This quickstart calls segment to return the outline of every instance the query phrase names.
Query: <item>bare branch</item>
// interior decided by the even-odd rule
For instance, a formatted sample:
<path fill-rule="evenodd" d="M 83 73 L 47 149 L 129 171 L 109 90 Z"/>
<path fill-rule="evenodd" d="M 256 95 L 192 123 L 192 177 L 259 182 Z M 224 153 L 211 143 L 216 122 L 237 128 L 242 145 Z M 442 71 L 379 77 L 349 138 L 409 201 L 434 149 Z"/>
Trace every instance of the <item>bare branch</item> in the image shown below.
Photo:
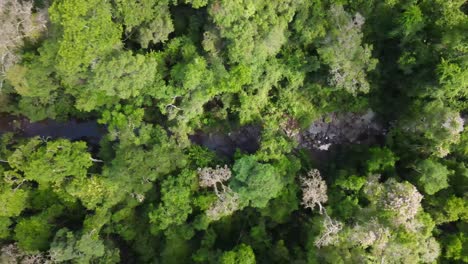
<path fill-rule="evenodd" d="M 90 160 L 93 162 L 97 162 L 102 163 L 105 161 L 99 159 L 95 159 L 91 157 L 90 156 Z"/>
<path fill-rule="evenodd" d="M 222 186 L 224 190 L 224 186 L 223 183 L 231 178 L 232 174 L 229 168 L 228 168 L 226 164 L 224 167 L 216 166 L 216 168 L 214 169 L 209 167 L 205 168 L 199 168 L 198 171 L 199 179 L 199 183 L 200 187 L 213 187 L 217 195 L 219 196 L 219 192 L 217 188 L 218 183 L 222 185 Z"/>

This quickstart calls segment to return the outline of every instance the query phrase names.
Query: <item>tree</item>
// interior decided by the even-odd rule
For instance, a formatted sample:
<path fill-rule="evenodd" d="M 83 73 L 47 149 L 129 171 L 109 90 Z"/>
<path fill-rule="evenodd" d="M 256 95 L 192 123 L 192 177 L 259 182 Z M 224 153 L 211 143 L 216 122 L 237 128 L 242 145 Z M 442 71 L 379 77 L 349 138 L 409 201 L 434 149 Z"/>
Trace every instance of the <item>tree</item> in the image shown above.
<path fill-rule="evenodd" d="M 105 263 L 119 263 L 120 258 L 117 249 L 113 249 L 111 246 L 105 245 L 95 232 L 79 234 L 74 233 L 65 228 L 58 230 L 55 236 L 48 252 L 53 262 L 61 262 L 70 261 L 73 263 L 88 263 L 96 261 L 102 261 Z"/>
<path fill-rule="evenodd" d="M 411 104 L 403 117 L 399 119 L 394 128 L 390 133 L 391 144 L 395 145 L 398 149 L 409 154 L 419 153 L 425 156 L 446 157 L 450 152 L 451 146 L 459 141 L 462 130 L 463 132 L 464 122 L 459 113 L 449 108 L 439 101 L 435 101 L 425 102 L 418 100 Z M 400 156 L 405 156 L 405 153 L 399 152 Z"/>
<path fill-rule="evenodd" d="M 127 99 L 145 94 L 149 90 L 154 88 L 152 87 L 156 73 L 156 61 L 152 55 L 145 56 L 138 54 L 134 55 L 129 51 L 116 54 L 108 58 L 104 58 L 92 65 L 93 71 L 87 83 L 79 93 L 74 93 L 77 98 L 77 108 L 89 111 L 103 105 L 103 104 L 116 102 L 120 99 Z"/>
<path fill-rule="evenodd" d="M 425 18 L 421 10 L 418 5 L 409 5 L 404 11 L 397 19 L 399 26 L 398 30 L 395 31 L 395 34 L 399 34 L 402 35 L 402 41 L 405 42 L 412 39 L 416 33 L 424 27 L 425 23 Z"/>
<path fill-rule="evenodd" d="M 379 204 L 383 209 L 391 212 L 395 214 L 394 223 L 396 225 L 405 225 L 409 227 L 411 224 L 411 220 L 413 220 L 421 209 L 421 201 L 423 197 L 417 190 L 414 186 L 407 182 L 401 183 L 398 182 L 392 178 L 387 181 L 384 185 L 384 190 L 380 199 Z"/>
<path fill-rule="evenodd" d="M 38 11 L 40 12 L 33 13 L 33 2 L 29 1 L 7 0 L 2 0 L 0 3 L 0 23 L 2 26 L 0 29 L 0 34 L 2 37 L 0 40 L 0 89 L 2 88 L 5 75 L 9 68 L 19 61 L 20 57 L 18 50 L 23 45 L 25 40 L 34 40 L 46 29 L 47 17 L 47 11 L 44 9 Z"/>
<path fill-rule="evenodd" d="M 231 171 L 226 165 L 223 167 L 216 166 L 216 169 L 208 167 L 198 169 L 199 181 L 199 187 L 213 187 L 216 195 L 218 199 L 212 203 L 206 212 L 207 217 L 211 220 L 217 221 L 224 216 L 230 215 L 239 208 L 239 195 L 233 191 L 223 183 L 231 178 Z M 218 184 L 221 185 L 222 189 L 220 192 L 218 189 Z"/>
<path fill-rule="evenodd" d="M 306 208 L 314 209 L 317 204 L 320 214 L 322 214 L 324 210 L 322 203 L 326 203 L 328 199 L 327 192 L 327 186 L 325 182 L 322 178 L 318 170 L 314 169 L 309 171 L 306 176 L 301 176 L 300 180 L 302 187 L 303 196 L 302 201 L 303 206 Z"/>
<path fill-rule="evenodd" d="M 420 185 L 426 194 L 432 195 L 443 189 L 449 187 L 448 180 L 448 176 L 453 173 L 447 167 L 442 164 L 430 159 L 429 159 L 418 162 L 413 169 L 418 173 L 418 181 L 419 187 Z"/>
<path fill-rule="evenodd" d="M 236 4 L 225 0 L 212 2 L 208 7 L 208 11 L 211 20 L 216 27 L 215 34 L 221 37 L 226 46 L 225 51 L 228 58 L 228 62 L 232 65 L 238 63 L 244 63 L 248 64 L 264 62 L 269 56 L 274 56 L 286 41 L 286 32 L 287 26 L 302 1 L 285 1 L 281 2 L 261 1 L 247 1 L 243 4 Z"/>
<path fill-rule="evenodd" d="M 161 202 L 156 209 L 152 210 L 149 214 L 150 223 L 152 224 L 152 232 L 156 233 L 159 231 L 163 231 L 173 225 L 180 225 L 184 223 L 189 215 L 192 211 L 192 203 L 191 201 L 194 188 L 196 174 L 191 171 L 184 171 L 176 177 L 170 177 L 164 180 L 161 186 Z"/>
<path fill-rule="evenodd" d="M 225 264 L 238 264 L 236 263 L 255 264 L 256 262 L 255 255 L 252 249 L 249 245 L 244 244 L 240 244 L 240 245 L 233 249 L 233 250 L 225 252 L 221 255 L 220 259 L 220 263 Z"/>
<path fill-rule="evenodd" d="M 284 184 L 279 174 L 273 166 L 269 164 L 263 164 L 256 161 L 254 156 L 245 156 L 235 162 L 233 169 L 234 175 L 233 179 L 229 184 L 230 188 L 239 195 L 240 207 L 249 206 L 261 208 L 266 207 L 269 200 L 278 196 Z"/>
<path fill-rule="evenodd" d="M 463 262 L 467 262 L 468 260 L 467 247 L 468 239 L 465 233 L 459 232 L 461 233 L 450 235 L 449 235 L 445 242 L 446 244 L 446 248 L 445 257 L 448 259 L 459 260 Z"/>
<path fill-rule="evenodd" d="M 12 222 L 9 217 L 1 216 L 0 217 L 0 239 L 5 239 L 9 237 L 10 235 L 10 227 L 12 224 Z"/>
<path fill-rule="evenodd" d="M 47 249 L 49 245 L 49 241 L 52 236 L 52 229 L 53 227 L 49 221 L 49 216 L 46 214 L 42 214 L 28 218 L 24 218 L 19 221 L 15 227 L 15 240 L 18 241 L 18 246 L 23 250 L 29 252 L 33 252 L 37 250 L 43 251 Z"/>
<path fill-rule="evenodd" d="M 366 164 L 367 168 L 367 171 L 371 173 L 382 172 L 394 168 L 395 162 L 399 159 L 395 155 L 390 149 L 386 148 L 371 148 L 369 151 L 370 156 Z"/>
<path fill-rule="evenodd" d="M 330 73 L 329 84 L 338 89 L 342 89 L 350 93 L 355 95 L 360 92 L 368 92 L 370 88 L 366 78 L 366 73 L 374 69 L 378 60 L 371 58 L 372 47 L 368 45 L 361 45 L 363 35 L 361 32 L 361 28 L 364 23 L 364 17 L 357 12 L 353 18 L 345 11 L 341 5 L 333 5 L 328 13 L 328 18 L 330 22 L 330 30 L 321 47 L 317 50 L 321 59 L 330 69 Z"/>
<path fill-rule="evenodd" d="M 55 67 L 56 71 L 62 78 L 63 82 L 69 86 L 75 86 L 80 78 L 84 78 L 88 68 L 89 67 L 114 51 L 120 49 L 121 45 L 120 37 L 122 31 L 121 26 L 113 22 L 110 3 L 96 0 L 89 1 L 77 0 L 70 1 L 55 1 L 49 9 L 50 18 L 52 23 L 59 28 L 58 42 L 48 45 L 56 51 Z M 79 96 L 79 89 L 72 94 Z"/>
<path fill-rule="evenodd" d="M 144 128 L 139 129 L 140 135 L 135 135 L 137 125 L 132 128 L 133 123 L 127 123 L 127 118 L 132 119 L 132 118 L 123 114 L 119 113 L 117 121 L 110 123 L 118 128 L 109 128 L 123 133 L 119 133 L 119 144 L 116 148 L 113 159 L 103 168 L 103 176 L 109 179 L 106 183 L 117 189 L 113 196 L 107 197 L 106 202 L 113 205 L 129 198 L 143 201 L 147 192 L 152 188 L 152 184 L 162 176 L 167 175 L 177 169 L 186 167 L 187 161 L 182 149 L 178 147 L 174 139 L 168 137 L 167 133 L 161 127 L 148 125 Z M 134 119 L 130 122 L 141 122 Z M 120 125 L 125 129 L 121 130 Z"/>
<path fill-rule="evenodd" d="M 437 71 L 439 78 L 439 82 L 443 89 L 438 90 L 438 96 L 444 99 L 449 105 L 461 110 L 466 108 L 468 106 L 464 98 L 468 97 L 468 77 L 467 62 L 462 60 L 463 61 L 459 62 L 455 59 L 448 59 L 442 58 L 442 60 L 437 67 Z"/>
<path fill-rule="evenodd" d="M 449 197 L 435 197 L 431 198 L 428 202 L 432 207 L 429 211 L 437 224 L 449 223 L 459 221 L 459 220 L 464 221 L 468 220 L 468 204 L 465 199 L 458 197 L 454 195 L 450 195 Z"/>
<path fill-rule="evenodd" d="M 362 224 L 357 224 L 352 228 L 352 232 L 349 238 L 349 241 L 354 244 L 354 243 L 365 249 L 371 247 L 371 246 L 380 250 L 384 248 L 390 237 L 390 228 L 386 227 L 382 224 L 375 218 L 374 218 L 369 221 L 367 221 Z"/>
<path fill-rule="evenodd" d="M 116 3 L 120 18 L 122 19 L 125 26 L 125 32 L 128 38 L 132 37 L 132 35 L 136 35 L 136 38 L 143 48 L 148 48 L 149 43 L 154 44 L 167 41 L 170 33 L 174 31 L 174 27 L 169 9 L 169 0 L 150 1 L 146 0 L 137 2 L 117 0 Z M 139 10 L 139 12 L 135 12 L 135 10 Z"/>
<path fill-rule="evenodd" d="M 90 177 L 82 178 L 75 178 L 70 181 L 64 188 L 67 193 L 72 196 L 78 199 L 87 209 L 92 210 L 99 206 L 104 206 L 109 199 L 106 198 L 112 196 L 117 196 L 116 194 L 118 191 L 118 186 L 110 180 L 99 175 L 91 175 Z"/>
<path fill-rule="evenodd" d="M 12 217 L 19 216 L 24 209 L 28 207 L 28 197 L 29 193 L 22 189 L 11 189 L 7 187 L 2 187 L 4 188 L 0 188 L 0 199 L 2 202 L 0 205 L 0 217 Z"/>
<path fill-rule="evenodd" d="M 23 145 L 18 147 L 14 153 L 9 158 L 9 165 L 17 171 L 22 172 L 27 180 L 32 180 L 37 182 L 45 187 L 53 183 L 59 185 L 68 177 L 72 176 L 77 178 L 86 177 L 88 168 L 92 166 L 91 156 L 87 151 L 87 147 L 85 142 L 73 142 L 63 139 L 45 142 L 38 138 L 33 138 Z"/>
<path fill-rule="evenodd" d="M 28 56 L 28 60 L 24 59 L 22 63 L 11 67 L 7 74 L 7 80 L 13 87 L 15 92 L 21 96 L 17 106 L 18 110 L 25 115 L 32 121 L 38 121 L 47 118 L 62 120 L 66 119 L 73 110 L 73 101 L 70 95 L 65 94 L 55 73 L 54 62 L 55 51 L 52 50 L 51 45 L 46 43 L 41 49 L 42 55 Z"/>
<path fill-rule="evenodd" d="M 240 205 L 240 201 L 239 194 L 233 191 L 227 186 L 227 189 L 219 194 L 218 195 L 218 199 L 213 203 L 211 205 L 206 212 L 208 219 L 212 221 L 216 221 L 222 218 L 222 217 L 231 215 L 234 212 L 238 210 Z"/>
<path fill-rule="evenodd" d="M 0 262 L 5 263 L 13 263 L 32 264 L 41 263 L 48 264 L 50 260 L 46 254 L 40 253 L 29 253 L 24 251 L 19 248 L 17 244 L 7 244 L 2 247 L 0 251 Z"/>
<path fill-rule="evenodd" d="M 342 229 L 344 225 L 340 222 L 336 220 L 332 219 L 327 215 L 326 214 L 322 221 L 322 229 L 320 234 L 317 238 L 314 243 L 316 247 L 321 248 L 319 247 L 328 246 L 337 243 L 338 239 L 339 239 L 338 234 Z"/>
<path fill-rule="evenodd" d="M 316 205 L 319 207 L 319 213 L 325 215 L 321 222 L 321 231 L 314 243 L 316 247 L 328 246 L 337 242 L 338 238 L 338 234 L 341 230 L 343 228 L 343 224 L 341 222 L 331 218 L 327 213 L 325 208 L 321 204 L 327 202 L 328 198 L 327 191 L 327 187 L 326 183 L 322 178 L 319 171 L 317 169 L 313 169 L 308 172 L 307 176 L 301 176 L 300 179 L 303 194 L 302 205 L 306 208 L 314 209 Z"/>
<path fill-rule="evenodd" d="M 217 187 L 218 183 L 225 189 L 226 188 L 224 184 L 223 183 L 231 178 L 231 171 L 227 166 L 221 167 L 219 165 L 214 169 L 209 167 L 203 168 L 198 168 L 199 182 L 200 187 L 213 187 L 215 191 L 215 192 L 219 197 L 219 191 Z"/>

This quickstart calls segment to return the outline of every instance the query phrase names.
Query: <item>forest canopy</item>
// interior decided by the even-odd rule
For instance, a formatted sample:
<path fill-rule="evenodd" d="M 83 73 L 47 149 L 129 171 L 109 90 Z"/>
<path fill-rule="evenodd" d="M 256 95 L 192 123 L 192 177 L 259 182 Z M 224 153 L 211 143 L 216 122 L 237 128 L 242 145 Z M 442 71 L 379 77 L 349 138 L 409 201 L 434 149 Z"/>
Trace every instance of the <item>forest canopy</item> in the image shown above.
<path fill-rule="evenodd" d="M 468 263 L 468 131 L 463 129 L 468 115 L 468 4 L 463 0 L 139 0 L 0 0 L 0 263 L 42 264 L 47 263 L 218 263 L 227 264 L 282 263 L 303 264 L 328 263 Z"/>

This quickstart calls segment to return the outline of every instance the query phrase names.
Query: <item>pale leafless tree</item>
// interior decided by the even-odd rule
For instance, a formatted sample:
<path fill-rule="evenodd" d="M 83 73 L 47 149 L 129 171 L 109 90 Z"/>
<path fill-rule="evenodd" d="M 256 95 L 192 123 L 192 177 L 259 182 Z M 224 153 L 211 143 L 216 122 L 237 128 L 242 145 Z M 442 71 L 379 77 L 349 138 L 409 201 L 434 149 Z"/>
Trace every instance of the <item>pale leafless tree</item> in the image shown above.
<path fill-rule="evenodd" d="M 361 29 L 365 21 L 364 17 L 357 12 L 353 18 L 339 5 L 333 5 L 330 10 L 330 20 L 332 25 L 336 27 L 336 31 L 330 29 L 330 33 L 325 40 L 325 44 L 327 44 L 327 49 L 331 49 L 332 53 L 329 59 L 330 73 L 329 83 L 338 88 L 342 88 L 354 94 L 360 91 L 368 92 L 369 85 L 366 79 L 366 72 L 374 67 L 375 62 L 371 57 L 371 49 L 365 45 L 361 45 L 363 36 Z"/>
<path fill-rule="evenodd" d="M 440 254 L 440 246 L 436 239 L 434 237 L 430 237 L 425 241 L 425 245 L 421 247 L 423 251 L 421 255 L 421 261 L 424 263 L 435 263 Z"/>
<path fill-rule="evenodd" d="M 442 127 L 448 130 L 451 134 L 456 135 L 460 134 L 464 129 L 464 120 L 460 115 L 459 113 L 451 113 L 442 125 Z"/>
<path fill-rule="evenodd" d="M 17 264 L 51 264 L 52 262 L 48 257 L 41 253 L 27 253 L 18 248 L 17 244 L 9 244 L 2 247 L 0 251 L 0 263 Z"/>
<path fill-rule="evenodd" d="M 225 192 L 224 190 L 218 197 L 219 199 L 214 202 L 206 212 L 209 219 L 214 221 L 218 220 L 224 216 L 230 215 L 234 212 L 239 209 L 239 198 L 238 194 L 233 191 L 228 187 Z"/>
<path fill-rule="evenodd" d="M 313 210 L 317 205 L 319 208 L 319 212 L 321 215 L 324 211 L 324 206 L 321 204 L 327 202 L 328 198 L 327 193 L 327 187 L 326 183 L 322 178 L 319 171 L 315 169 L 309 171 L 307 175 L 300 177 L 300 180 L 302 188 L 303 195 L 302 199 L 302 203 L 305 208 L 309 208 Z"/>
<path fill-rule="evenodd" d="M 203 168 L 198 168 L 199 181 L 199 185 L 204 188 L 211 187 L 214 189 L 215 193 L 218 198 L 210 207 L 206 212 L 207 215 L 210 220 L 219 220 L 221 217 L 226 216 L 231 214 L 239 208 L 239 198 L 238 194 L 233 191 L 227 186 L 223 183 L 230 179 L 232 175 L 231 171 L 226 165 L 223 167 L 217 166 L 214 169 L 209 167 Z M 221 188 L 221 190 L 219 189 L 218 184 Z"/>
<path fill-rule="evenodd" d="M 209 167 L 203 168 L 199 168 L 198 171 L 199 179 L 199 183 L 200 187 L 206 188 L 209 187 L 213 187 L 217 196 L 219 197 L 220 196 L 220 192 L 217 185 L 219 184 L 224 189 L 221 191 L 225 191 L 226 186 L 222 183 L 230 179 L 232 175 L 231 170 L 225 165 L 224 167 L 216 166 L 216 168 L 214 169 Z"/>
<path fill-rule="evenodd" d="M 380 205 L 386 210 L 391 211 L 395 213 L 394 224 L 397 225 L 403 225 L 408 228 L 412 229 L 416 229 L 419 221 L 412 221 L 421 208 L 421 201 L 423 197 L 418 191 L 415 186 L 407 182 L 398 182 L 390 178 L 385 184 L 385 190 L 380 201 Z"/>
<path fill-rule="evenodd" d="M 300 127 L 299 122 L 292 117 L 287 115 L 283 115 L 283 119 L 284 118 L 280 124 L 280 126 L 282 130 L 286 136 L 292 139 L 297 139 L 300 131 Z"/>
<path fill-rule="evenodd" d="M 338 237 L 337 234 L 341 231 L 343 227 L 342 223 L 336 220 L 332 219 L 325 213 L 325 217 L 323 221 L 323 224 L 322 231 L 318 238 L 314 241 L 315 246 L 319 248 L 323 246 L 327 246 L 333 244 L 337 241 Z"/>
<path fill-rule="evenodd" d="M 363 225 L 358 224 L 353 227 L 349 237 L 348 238 L 350 243 L 359 245 L 360 247 L 365 248 L 372 246 L 373 250 L 380 252 L 385 249 L 387 243 L 391 234 L 389 229 L 381 224 L 377 219 L 374 218 L 372 219 L 361 224 Z"/>
<path fill-rule="evenodd" d="M 18 61 L 19 57 L 16 50 L 23 45 L 25 39 L 35 39 L 40 33 L 42 31 L 46 29 L 47 17 L 47 12 L 45 8 L 33 14 L 33 1 L 5 0 L 0 0 L 0 72 L 0 89 L 1 89 L 5 75 L 8 69 Z"/>
<path fill-rule="evenodd" d="M 336 242 L 338 237 L 338 232 L 342 230 L 343 224 L 340 222 L 331 218 L 327 213 L 325 209 L 322 204 L 327 202 L 328 198 L 327 193 L 327 187 L 326 183 L 322 178 L 320 173 L 317 169 L 313 169 L 308 172 L 306 176 L 301 176 L 300 179 L 303 195 L 302 204 L 305 208 L 309 208 L 313 210 L 317 205 L 319 209 L 319 213 L 324 215 L 322 223 L 322 230 L 319 236 L 315 241 L 315 246 L 320 247 L 330 245 Z"/>

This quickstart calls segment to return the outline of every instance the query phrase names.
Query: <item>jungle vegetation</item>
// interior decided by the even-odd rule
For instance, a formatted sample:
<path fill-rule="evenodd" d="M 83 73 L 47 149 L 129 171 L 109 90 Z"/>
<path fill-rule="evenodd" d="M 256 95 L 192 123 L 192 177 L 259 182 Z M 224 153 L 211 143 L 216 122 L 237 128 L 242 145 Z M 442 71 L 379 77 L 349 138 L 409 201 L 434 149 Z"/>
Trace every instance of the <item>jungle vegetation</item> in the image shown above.
<path fill-rule="evenodd" d="M 0 263 L 219 263 L 223 264 L 284 263 L 292 264 L 325 263 L 468 263 L 468 131 L 463 128 L 468 112 L 468 3 L 461 0 L 48 0 L 0 0 L 0 113 L 18 120 L 16 129 L 2 132 L 0 140 Z M 25 120 L 32 122 L 96 121 L 104 129 L 97 144 L 82 138 L 23 136 L 21 123 Z M 350 131 L 342 125 L 322 133 L 324 143 L 306 135 L 321 125 L 330 128 L 337 116 L 361 116 L 371 112 L 372 120 L 365 127 L 378 127 L 377 135 L 364 134 L 357 140 L 336 140 L 338 131 Z M 246 127 L 256 131 L 254 143 L 233 144 L 225 154 L 201 141 L 225 134 L 242 141 Z"/>

